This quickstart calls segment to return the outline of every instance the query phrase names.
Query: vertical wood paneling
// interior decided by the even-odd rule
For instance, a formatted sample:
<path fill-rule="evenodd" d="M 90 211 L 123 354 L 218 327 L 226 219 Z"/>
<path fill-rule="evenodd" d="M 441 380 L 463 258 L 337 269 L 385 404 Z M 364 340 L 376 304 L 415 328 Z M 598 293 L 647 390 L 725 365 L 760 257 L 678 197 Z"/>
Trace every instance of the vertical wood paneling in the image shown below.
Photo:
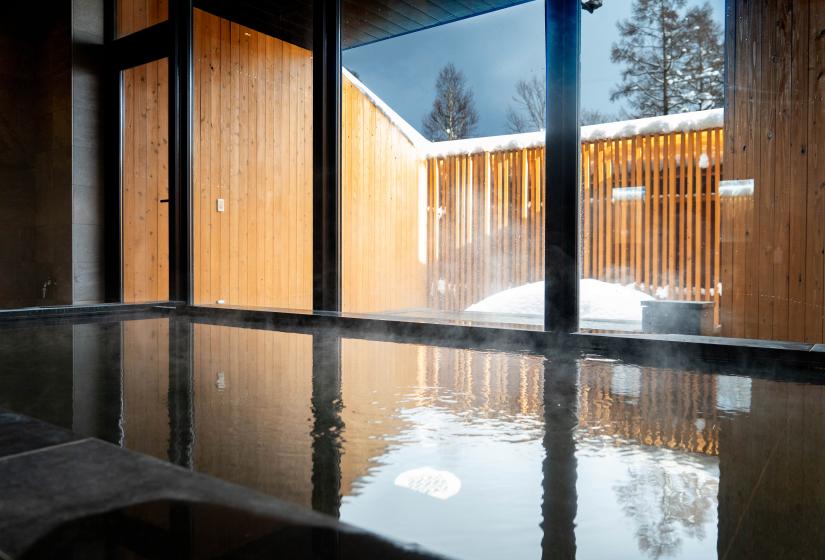
<path fill-rule="evenodd" d="M 194 255 L 195 303 L 203 304 L 223 303 L 236 306 L 311 309 L 312 228 L 311 217 L 312 189 L 311 52 L 196 9 L 194 23 L 194 194 Z M 224 199 L 225 212 L 217 212 L 217 199 Z"/>
<path fill-rule="evenodd" d="M 160 201 L 168 199 L 168 61 L 163 59 L 126 70 L 122 73 L 124 113 L 122 168 L 122 245 L 123 301 L 128 303 L 168 300 L 168 205 Z"/>
<path fill-rule="evenodd" d="M 428 239 L 427 230 L 421 231 L 422 223 L 432 231 L 441 204 L 437 184 L 431 184 L 426 178 L 435 174 L 421 164 L 415 147 L 377 106 L 345 77 L 342 94 L 342 264 L 343 311 L 363 313 L 398 311 L 425 307 L 427 302 L 427 247 L 418 247 Z M 463 179 L 474 172 L 464 160 L 457 189 L 467 190 L 469 181 Z M 454 222 L 453 236 L 464 238 L 469 234 L 469 229 L 460 230 L 458 222 Z M 472 206 L 463 206 L 460 211 L 471 220 L 474 211 Z M 419 188 L 429 190 L 429 199 L 419 196 Z"/>
<path fill-rule="evenodd" d="M 738 0 L 733 5 L 736 16 L 730 36 L 734 43 L 729 63 L 728 110 L 724 118 L 727 137 L 725 175 L 727 179 L 754 179 L 754 194 L 750 200 L 723 201 L 721 254 L 723 294 L 719 305 L 724 336 L 816 342 L 825 342 L 825 304 L 823 293 L 825 275 L 825 166 L 822 162 L 825 112 L 825 4 L 808 0 L 772 0 L 763 4 Z"/>
<path fill-rule="evenodd" d="M 116 4 L 117 28 L 117 36 L 120 37 L 139 31 L 168 19 L 168 0 L 117 0 Z"/>

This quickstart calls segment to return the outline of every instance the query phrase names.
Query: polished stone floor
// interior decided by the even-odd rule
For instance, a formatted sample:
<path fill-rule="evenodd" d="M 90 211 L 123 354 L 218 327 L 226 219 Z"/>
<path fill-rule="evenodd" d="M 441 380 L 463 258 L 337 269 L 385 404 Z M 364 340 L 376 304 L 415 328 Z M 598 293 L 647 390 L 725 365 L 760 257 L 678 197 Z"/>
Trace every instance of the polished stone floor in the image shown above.
<path fill-rule="evenodd" d="M 453 558 L 817 558 L 825 548 L 825 421 L 825 389 L 818 372 L 776 371 L 765 373 L 709 364 L 676 369 L 627 363 L 598 356 L 460 348 L 453 340 L 419 344 L 364 339 L 350 332 L 323 329 L 288 332 L 220 325 L 178 317 L 148 316 L 131 320 L 94 320 L 8 325 L 0 329 L 0 406 L 7 410 L 0 419 L 0 550 L 14 558 L 25 551 L 52 557 L 65 550 L 97 550 L 105 546 L 88 535 L 122 533 L 124 525 L 167 545 L 151 550 L 129 548 L 147 557 L 164 550 L 196 557 L 251 557 L 289 541 L 301 551 L 344 543 L 336 558 L 363 552 L 362 546 L 388 547 L 375 558 L 414 553 L 393 548 L 393 542 Z M 338 536 L 326 538 L 300 529 L 303 522 L 322 525 Z M 368 531 L 343 539 L 334 519 Z M 216 504 L 193 509 L 192 502 Z M 372 542 L 370 533 L 388 540 Z"/>

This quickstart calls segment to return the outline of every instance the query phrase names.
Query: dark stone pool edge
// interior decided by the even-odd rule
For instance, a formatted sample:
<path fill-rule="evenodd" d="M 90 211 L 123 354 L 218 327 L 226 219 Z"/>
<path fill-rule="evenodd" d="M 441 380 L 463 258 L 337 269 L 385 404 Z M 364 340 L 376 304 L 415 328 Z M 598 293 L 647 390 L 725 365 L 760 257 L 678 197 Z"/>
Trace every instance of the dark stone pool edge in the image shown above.
<path fill-rule="evenodd" d="M 417 548 L 394 543 L 310 510 L 286 503 L 261 493 L 202 474 L 92 438 L 84 438 L 56 426 L 5 410 L 0 410 L 0 499 L 0 558 L 17 558 L 58 527 L 81 519 L 138 504 L 162 501 L 211 504 L 313 530 L 317 529 L 358 538 L 369 543 L 397 558 L 439 558 Z"/>

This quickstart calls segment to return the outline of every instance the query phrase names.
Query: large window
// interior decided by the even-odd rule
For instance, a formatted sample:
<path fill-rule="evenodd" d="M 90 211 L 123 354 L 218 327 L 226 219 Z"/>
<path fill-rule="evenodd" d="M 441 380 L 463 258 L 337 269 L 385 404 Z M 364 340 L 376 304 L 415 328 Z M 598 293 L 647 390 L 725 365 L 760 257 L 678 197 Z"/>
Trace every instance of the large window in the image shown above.
<path fill-rule="evenodd" d="M 440 9 L 424 15 L 429 24 L 407 22 L 397 26 L 408 9 L 404 2 L 390 2 L 387 12 L 368 13 L 343 5 L 342 224 L 343 311 L 421 318 L 433 321 L 490 322 L 541 327 L 543 323 L 545 111 L 544 3 L 536 1 L 464 19 Z"/>
<path fill-rule="evenodd" d="M 312 63 L 310 14 L 294 19 L 274 5 L 261 17 L 238 23 L 231 7 L 224 6 L 219 14 L 194 10 L 193 188 L 193 233 L 194 299 L 196 304 L 302 309 L 312 309 Z"/>
<path fill-rule="evenodd" d="M 725 2 L 635 0 L 631 2 L 609 2 L 595 12 L 582 14 L 581 279 L 581 328 L 708 335 L 799 341 L 824 341 L 822 281 L 825 270 L 825 238 L 822 234 L 822 169 L 816 149 L 825 134 L 816 122 L 823 109 L 823 98 L 814 87 L 813 63 L 818 55 L 809 17 L 823 17 L 821 7 L 804 2 L 753 4 L 731 0 L 728 9 L 731 16 L 725 22 Z"/>

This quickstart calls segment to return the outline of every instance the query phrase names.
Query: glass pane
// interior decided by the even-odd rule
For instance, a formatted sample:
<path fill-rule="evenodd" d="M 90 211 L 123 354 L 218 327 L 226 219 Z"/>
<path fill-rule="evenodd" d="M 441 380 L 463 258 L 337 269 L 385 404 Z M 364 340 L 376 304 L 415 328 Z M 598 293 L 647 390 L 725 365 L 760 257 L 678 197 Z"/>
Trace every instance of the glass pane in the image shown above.
<path fill-rule="evenodd" d="M 168 0 L 117 0 L 116 10 L 117 20 L 117 37 L 122 37 L 152 26 L 168 19 Z"/>
<path fill-rule="evenodd" d="M 130 303 L 169 300 L 169 278 L 168 149 L 168 60 L 163 59 L 122 71 L 123 112 L 122 163 L 122 301 Z"/>
<path fill-rule="evenodd" d="M 811 18 L 825 18 L 824 7 L 799 1 L 756 3 L 728 1 L 729 18 L 725 21 L 725 2 L 635 0 L 628 3 L 612 2 L 582 16 L 582 152 L 581 327 L 585 329 L 704 335 L 822 343 L 825 338 L 822 280 L 825 273 L 825 238 L 821 225 L 824 208 L 822 150 L 825 130 L 816 124 L 825 109 L 825 100 L 815 87 L 814 66 L 819 57 Z"/>
<path fill-rule="evenodd" d="M 271 18 L 258 21 L 258 30 L 197 9 L 194 16 L 194 82 L 193 191 L 194 303 L 218 305 L 312 309 L 312 74 L 311 27 L 302 19 L 280 19 L 279 8 L 272 8 Z M 311 22 L 311 10 L 304 14 Z"/>
<path fill-rule="evenodd" d="M 543 322 L 543 259 L 545 72 L 543 3 L 535 1 L 482 14 L 470 12 L 459 16 L 427 7 L 416 23 L 397 15 L 409 11 L 404 2 L 389 2 L 393 9 L 372 14 L 344 5 L 343 23 L 342 222 L 343 311 L 418 318 L 432 321 L 493 322 L 540 328 Z M 424 19 L 436 26 L 425 29 Z"/>

